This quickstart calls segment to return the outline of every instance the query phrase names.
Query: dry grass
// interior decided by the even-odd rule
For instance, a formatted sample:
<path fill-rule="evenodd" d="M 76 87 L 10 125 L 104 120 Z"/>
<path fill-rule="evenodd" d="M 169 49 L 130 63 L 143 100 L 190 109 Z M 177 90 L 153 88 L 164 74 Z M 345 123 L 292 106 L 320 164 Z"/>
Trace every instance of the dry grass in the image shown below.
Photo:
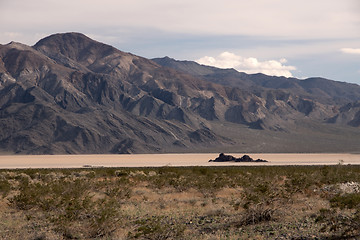
<path fill-rule="evenodd" d="M 357 185 L 360 181 L 360 166 L 339 166 L 317 167 L 236 167 L 136 168 L 63 169 L 59 170 L 51 169 L 4 170 L 0 172 L 0 239 L 33 239 L 324 239 L 355 239 L 360 236 L 360 195 Z"/>

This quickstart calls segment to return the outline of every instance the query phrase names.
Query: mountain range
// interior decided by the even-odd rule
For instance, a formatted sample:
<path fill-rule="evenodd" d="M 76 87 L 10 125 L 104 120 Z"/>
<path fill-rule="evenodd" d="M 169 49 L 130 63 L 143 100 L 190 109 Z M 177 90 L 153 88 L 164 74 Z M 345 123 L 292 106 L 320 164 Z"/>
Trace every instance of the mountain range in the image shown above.
<path fill-rule="evenodd" d="M 121 51 L 109 45 L 95 41 L 80 33 L 53 34 L 30 46 L 14 42 L 0 46 L 0 151 L 4 153 L 35 154 L 138 153 L 173 152 L 360 152 L 360 85 L 319 78 L 299 79 L 244 73 L 231 69 L 221 69 L 203 65 L 190 61 L 178 61 L 168 57 L 148 59 Z"/>

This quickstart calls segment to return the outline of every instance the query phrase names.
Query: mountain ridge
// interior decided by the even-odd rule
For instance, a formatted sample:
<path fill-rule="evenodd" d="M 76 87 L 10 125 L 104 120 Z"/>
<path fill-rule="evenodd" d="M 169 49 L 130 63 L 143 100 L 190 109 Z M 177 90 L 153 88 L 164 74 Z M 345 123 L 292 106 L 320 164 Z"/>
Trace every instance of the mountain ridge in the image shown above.
<path fill-rule="evenodd" d="M 327 98 L 325 99 L 311 97 L 316 100 L 324 102 L 335 101 L 332 103 L 343 104 L 352 101 L 356 101 L 360 99 L 360 87 L 358 84 L 335 81 L 319 77 L 313 77 L 305 79 L 298 79 L 293 77 L 289 78 L 285 77 L 269 76 L 261 73 L 251 74 L 247 74 L 243 72 L 239 72 L 234 69 L 222 69 L 204 65 L 202 65 L 193 61 L 181 61 L 168 57 L 151 59 L 160 65 L 167 67 L 196 76 L 201 76 L 202 78 L 212 82 L 234 87 L 240 87 L 246 89 L 257 89 L 261 90 L 268 89 L 285 89 L 291 92 L 291 88 L 295 88 L 292 93 L 306 97 L 310 97 L 315 94 L 319 94 Z"/>
<path fill-rule="evenodd" d="M 227 70 L 195 65 L 190 61 L 186 62 L 187 68 L 177 69 L 176 64 L 171 68 L 159 62 L 123 52 L 109 45 L 95 41 L 80 33 L 53 34 L 40 40 L 32 47 L 17 43 L 0 45 L 0 149 L 5 152 L 26 154 L 124 153 L 175 152 L 215 152 L 225 150 L 233 151 L 272 152 L 293 152 L 360 151 L 356 141 L 360 140 L 357 122 L 357 105 L 352 103 L 359 100 L 357 93 L 337 99 L 335 98 L 347 89 L 337 86 L 339 93 L 324 89 L 328 98 L 308 97 L 311 92 L 297 94 L 294 90 L 265 85 L 272 77 L 260 75 L 254 76 Z M 234 82 L 240 76 L 245 79 L 243 85 L 233 86 L 222 81 Z M 347 103 L 353 111 L 349 116 L 344 108 Z M 316 85 L 307 89 L 317 89 Z M 324 101 L 331 98 L 333 102 Z"/>

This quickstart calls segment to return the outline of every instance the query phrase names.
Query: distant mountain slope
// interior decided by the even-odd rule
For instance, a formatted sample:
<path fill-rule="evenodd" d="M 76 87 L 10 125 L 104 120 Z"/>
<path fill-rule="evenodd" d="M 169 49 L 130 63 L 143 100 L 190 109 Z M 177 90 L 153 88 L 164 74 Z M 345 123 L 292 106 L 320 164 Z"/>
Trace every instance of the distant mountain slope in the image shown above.
<path fill-rule="evenodd" d="M 90 153 L 138 153 L 161 152 L 205 152 L 232 151 L 273 152 L 356 151 L 360 150 L 357 143 L 360 138 L 360 131 L 353 122 L 339 121 L 330 121 L 343 111 L 337 103 L 349 99 L 356 100 L 358 95 L 348 93 L 341 83 L 331 82 L 336 89 L 320 87 L 322 80 L 308 80 L 313 84 L 306 87 L 299 86 L 303 81 L 295 80 L 294 88 L 278 87 L 266 87 L 272 77 L 260 75 L 249 75 L 231 70 L 224 70 L 202 66 L 192 62 L 180 65 L 176 62 L 170 61 L 184 69 L 164 67 L 154 61 L 121 51 L 111 46 L 95 41 L 80 33 L 54 34 L 41 40 L 32 47 L 13 42 L 6 45 L 0 45 L 0 151 L 29 154 Z M 319 87 L 330 101 L 319 98 Z M 294 83 L 289 80 L 281 79 L 286 83 Z M 341 93 L 345 96 L 338 100 Z M 290 89 L 301 89 L 299 92 Z"/>
<path fill-rule="evenodd" d="M 260 73 L 258 74 L 248 74 L 231 69 L 221 69 L 203 65 L 197 63 L 192 61 L 178 61 L 168 57 L 163 58 L 156 58 L 152 60 L 161 65 L 167 67 L 199 77 L 215 83 L 255 91 L 257 90 L 261 92 L 265 89 L 270 89 L 285 90 L 289 93 L 308 98 L 327 104 L 343 104 L 354 101 L 360 100 L 360 85 L 334 81 L 322 78 L 310 78 L 303 80 L 292 78 L 269 76 Z"/>
<path fill-rule="evenodd" d="M 329 123 L 348 124 L 349 126 L 360 127 L 360 101 L 356 101 L 356 102 L 349 103 L 341 107 L 336 115 L 328 120 Z"/>

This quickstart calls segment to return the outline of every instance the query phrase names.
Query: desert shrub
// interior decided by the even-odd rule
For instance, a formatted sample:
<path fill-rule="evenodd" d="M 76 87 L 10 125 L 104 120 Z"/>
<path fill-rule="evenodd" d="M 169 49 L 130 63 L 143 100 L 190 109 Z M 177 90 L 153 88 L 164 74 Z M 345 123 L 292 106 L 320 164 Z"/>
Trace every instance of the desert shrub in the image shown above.
<path fill-rule="evenodd" d="M 11 190 L 11 185 L 8 181 L 7 179 L 4 179 L 0 180 L 0 194 L 3 196 L 1 197 L 6 197 Z"/>
<path fill-rule="evenodd" d="M 19 178 L 18 194 L 9 199 L 10 205 L 16 207 L 17 209 L 29 211 L 33 209 L 40 212 L 46 219 L 54 225 L 57 232 L 67 238 L 82 238 L 79 236 L 85 236 L 91 238 L 97 238 L 109 236 L 115 230 L 119 220 L 119 211 L 120 205 L 119 198 L 128 198 L 130 193 L 130 189 L 123 186 L 119 186 L 116 181 L 106 181 L 107 187 L 105 190 L 105 197 L 95 200 L 90 190 L 94 190 L 94 185 L 89 183 L 87 179 L 81 178 L 70 178 L 74 175 L 67 175 L 67 177 L 51 181 L 39 182 L 34 183 L 30 182 L 28 178 Z"/>
<path fill-rule="evenodd" d="M 263 183 L 261 183 L 257 184 L 254 190 L 255 192 L 263 195 L 269 192 L 270 190 L 269 184 L 265 182 Z"/>
<path fill-rule="evenodd" d="M 253 193 L 249 192 L 245 194 L 243 206 L 244 209 L 250 209 L 248 208 L 252 205 L 257 204 L 260 202 L 260 199 L 258 195 L 257 195 Z"/>
<path fill-rule="evenodd" d="M 78 179 L 74 181 L 59 180 L 47 183 L 40 182 L 34 183 L 30 183 L 27 178 L 22 178 L 20 181 L 18 189 L 19 189 L 19 193 L 8 200 L 12 205 L 22 210 L 28 210 L 34 207 L 37 207 L 45 211 L 56 209 L 63 206 L 67 205 L 76 204 L 77 199 L 82 198 L 86 190 L 87 185 L 85 182 Z"/>
<path fill-rule="evenodd" d="M 356 181 L 354 182 L 360 181 L 360 166 L 346 165 L 337 165 L 335 166 L 325 166 L 319 167 L 320 169 L 320 174 L 318 174 L 317 178 L 319 178 L 319 182 L 322 184 L 333 184 L 345 182 Z"/>
<path fill-rule="evenodd" d="M 145 239 L 183 239 L 185 229 L 185 225 L 177 222 L 173 222 L 170 218 L 162 216 L 153 216 L 139 220 L 137 220 L 133 223 L 137 226 L 136 227 L 133 232 L 129 232 L 128 238 L 133 239 L 138 239 L 136 238 Z"/>
<path fill-rule="evenodd" d="M 245 209 L 249 209 L 249 207 L 256 205 L 269 205 L 275 202 L 276 201 L 280 201 L 288 198 L 287 194 L 282 187 L 277 184 L 278 183 L 268 182 L 262 179 L 259 183 L 248 186 L 243 190 L 242 207 Z"/>
<path fill-rule="evenodd" d="M 333 236 L 326 239 L 358 239 L 360 236 L 360 213 L 358 210 L 355 214 L 349 213 L 345 213 L 340 211 L 340 212 L 335 209 L 320 209 L 318 213 L 315 217 L 315 222 L 322 224 L 320 231 L 329 235 Z"/>
<path fill-rule="evenodd" d="M 115 173 L 115 176 L 120 177 L 128 176 L 129 173 L 127 171 L 123 170 L 117 170 L 113 173 Z"/>
<path fill-rule="evenodd" d="M 119 215 L 119 206 L 120 208 L 119 202 L 114 199 L 101 199 L 94 204 L 95 208 L 92 209 L 89 214 L 91 217 L 90 223 L 90 227 L 91 231 L 89 231 L 91 237 L 96 238 L 108 236 L 116 229 L 120 220 Z"/>
<path fill-rule="evenodd" d="M 36 184 L 30 184 L 28 180 L 26 179 L 22 179 L 24 180 L 20 181 L 19 188 L 20 193 L 8 199 L 10 204 L 16 207 L 21 210 L 28 210 L 36 206 L 40 203 L 40 199 L 44 196 L 46 191 L 42 186 L 42 185 L 38 183 Z"/>
<path fill-rule="evenodd" d="M 131 197 L 132 191 L 128 186 L 120 185 L 117 184 L 113 182 L 109 182 L 105 187 L 104 193 L 110 198 L 119 199 L 127 199 Z"/>
<path fill-rule="evenodd" d="M 83 198 L 85 199 L 75 198 L 71 198 L 65 199 L 67 200 L 62 203 L 61 203 L 58 209 L 54 210 L 56 214 L 56 216 L 52 219 L 57 223 L 65 224 L 73 221 L 82 219 L 83 217 L 87 215 L 89 210 L 91 209 L 89 205 L 93 206 L 93 205 L 88 197 Z"/>
<path fill-rule="evenodd" d="M 338 207 L 341 209 L 347 208 L 351 209 L 355 208 L 360 210 L 360 193 L 348 193 L 350 194 L 341 195 L 337 195 L 334 197 L 330 199 L 331 208 L 332 207 Z"/>
<path fill-rule="evenodd" d="M 274 220 L 274 215 L 276 211 L 276 209 L 268 205 L 260 204 L 256 204 L 258 205 L 253 205 L 250 207 L 246 209 L 245 213 L 244 213 L 241 222 L 240 220 L 241 225 L 248 225 L 257 224 L 263 222 L 267 222 L 273 220 Z"/>
<path fill-rule="evenodd" d="M 208 167 L 193 167 L 191 170 L 193 174 L 199 176 L 203 175 L 204 176 L 209 175 L 213 175 L 213 173 L 212 169 L 211 169 Z"/>
<path fill-rule="evenodd" d="M 301 193 L 305 191 L 306 189 L 312 185 L 311 178 L 310 180 L 306 173 L 300 172 L 301 173 L 296 173 L 288 177 L 285 184 L 286 190 L 287 191 L 291 193 L 296 193 L 301 192 Z"/>
<path fill-rule="evenodd" d="M 88 178 L 94 179 L 96 176 L 96 172 L 94 171 L 87 171 L 86 176 Z"/>
<path fill-rule="evenodd" d="M 115 172 L 117 171 L 116 168 L 111 168 L 108 167 L 104 168 L 95 168 L 98 176 L 105 177 L 112 177 L 116 175 Z"/>

